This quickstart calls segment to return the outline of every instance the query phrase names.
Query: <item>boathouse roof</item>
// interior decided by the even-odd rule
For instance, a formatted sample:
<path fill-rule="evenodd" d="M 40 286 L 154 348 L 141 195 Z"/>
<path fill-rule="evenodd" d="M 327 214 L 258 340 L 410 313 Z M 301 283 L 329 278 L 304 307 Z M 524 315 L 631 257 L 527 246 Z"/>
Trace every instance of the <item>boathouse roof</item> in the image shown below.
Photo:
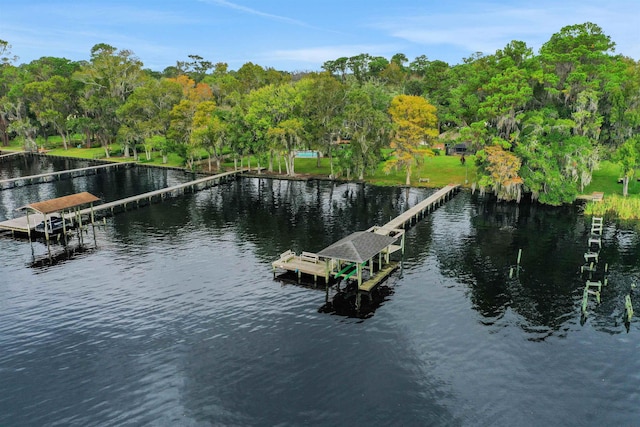
<path fill-rule="evenodd" d="M 50 213 L 59 212 L 76 207 L 92 203 L 100 200 L 101 199 L 87 192 L 79 193 L 61 197 L 39 202 L 29 204 L 17 209 L 19 210 L 23 210 L 28 208 L 45 215 Z"/>
<path fill-rule="evenodd" d="M 395 242 L 397 238 L 366 231 L 358 231 L 336 242 L 316 254 L 321 257 L 338 259 L 353 262 L 362 263 L 371 259 L 387 247 Z"/>

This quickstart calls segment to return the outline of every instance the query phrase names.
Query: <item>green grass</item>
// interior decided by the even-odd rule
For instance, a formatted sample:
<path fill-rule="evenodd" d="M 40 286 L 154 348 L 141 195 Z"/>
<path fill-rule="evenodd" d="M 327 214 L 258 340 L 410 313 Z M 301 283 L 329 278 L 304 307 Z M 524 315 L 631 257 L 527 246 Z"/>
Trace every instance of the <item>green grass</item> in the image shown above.
<path fill-rule="evenodd" d="M 603 192 L 607 195 L 612 195 L 616 194 L 622 196 L 623 185 L 617 181 L 622 175 L 620 166 L 614 163 L 607 161 L 600 162 L 599 168 L 593 174 L 592 181 L 589 186 L 585 187 L 584 194 L 590 194 L 595 191 Z M 630 180 L 628 190 L 629 196 L 640 196 L 640 182 L 635 178 Z"/>
<path fill-rule="evenodd" d="M 617 181 L 622 176 L 620 166 L 611 162 L 603 161 L 600 165 L 599 169 L 594 172 L 591 184 L 585 188 L 584 194 L 590 194 L 594 192 L 604 192 L 605 196 L 602 202 L 588 202 L 585 206 L 584 214 L 598 216 L 608 216 L 623 219 L 640 219 L 640 182 L 635 178 L 630 180 L 628 188 L 628 197 L 622 197 L 623 185 Z"/>
<path fill-rule="evenodd" d="M 416 166 L 414 165 L 411 177 L 411 186 L 418 186 L 442 187 L 452 183 L 468 186 L 476 180 L 475 163 L 475 156 L 466 156 L 466 162 L 464 166 L 460 163 L 460 157 L 456 156 L 441 156 L 426 157 L 420 165 Z M 373 184 L 390 186 L 397 185 L 404 185 L 406 180 L 406 174 L 405 170 L 401 169 L 387 173 L 384 170 L 384 163 L 381 163 L 374 174 L 365 178 Z M 427 178 L 429 182 L 424 182 Z M 422 178 L 423 182 L 419 182 Z"/>

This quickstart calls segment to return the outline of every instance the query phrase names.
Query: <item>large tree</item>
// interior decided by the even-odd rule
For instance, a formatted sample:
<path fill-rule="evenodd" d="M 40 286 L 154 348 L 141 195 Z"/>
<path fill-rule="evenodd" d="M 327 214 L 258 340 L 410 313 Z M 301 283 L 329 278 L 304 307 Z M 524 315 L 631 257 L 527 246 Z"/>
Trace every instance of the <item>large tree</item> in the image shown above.
<path fill-rule="evenodd" d="M 391 147 L 394 151 L 394 158 L 387 163 L 387 168 L 398 167 L 404 168 L 406 172 L 406 179 L 405 183 L 408 187 L 411 183 L 411 174 L 413 164 L 423 159 L 425 155 L 433 154 L 429 147 L 434 139 L 438 135 L 436 109 L 422 97 L 409 95 L 398 95 L 392 99 L 389 111 L 393 125 Z"/>
<path fill-rule="evenodd" d="M 106 156 L 109 157 L 109 146 L 113 141 L 121 123 L 117 116 L 116 111 L 142 82 L 143 75 L 141 61 L 129 50 L 118 50 L 114 47 L 106 44 L 98 44 L 91 49 L 91 60 L 74 74 L 74 78 L 84 84 L 80 104 L 86 116 L 91 119 L 94 132 L 105 151 Z"/>

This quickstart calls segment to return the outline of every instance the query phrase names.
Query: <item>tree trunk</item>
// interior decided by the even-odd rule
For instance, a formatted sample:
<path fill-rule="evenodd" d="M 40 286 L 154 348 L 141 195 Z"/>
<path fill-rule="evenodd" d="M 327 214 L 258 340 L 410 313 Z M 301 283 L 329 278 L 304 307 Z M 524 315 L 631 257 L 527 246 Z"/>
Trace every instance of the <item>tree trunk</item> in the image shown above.
<path fill-rule="evenodd" d="M 328 153 L 329 157 L 330 167 L 330 178 L 333 179 L 334 179 L 335 175 L 334 174 L 334 169 L 332 151 L 331 144 L 330 144 Z"/>
<path fill-rule="evenodd" d="M 270 150 L 269 154 L 268 165 L 268 171 L 271 173 L 273 173 L 273 158 L 274 154 L 273 150 Z"/>
<path fill-rule="evenodd" d="M 4 114 L 0 114 L 0 136 L 2 141 L 2 145 L 4 146 L 8 146 L 9 144 L 9 138 L 7 130 L 8 126 L 8 123 L 4 116 Z"/>
<path fill-rule="evenodd" d="M 212 170 L 211 154 L 208 153 L 208 171 L 211 172 Z"/>
<path fill-rule="evenodd" d="M 626 174 L 623 178 L 623 197 L 627 197 L 628 196 L 628 192 L 629 176 L 626 176 Z"/>
<path fill-rule="evenodd" d="M 406 185 L 409 186 L 410 186 L 411 168 L 412 167 L 408 166 L 406 168 Z"/>

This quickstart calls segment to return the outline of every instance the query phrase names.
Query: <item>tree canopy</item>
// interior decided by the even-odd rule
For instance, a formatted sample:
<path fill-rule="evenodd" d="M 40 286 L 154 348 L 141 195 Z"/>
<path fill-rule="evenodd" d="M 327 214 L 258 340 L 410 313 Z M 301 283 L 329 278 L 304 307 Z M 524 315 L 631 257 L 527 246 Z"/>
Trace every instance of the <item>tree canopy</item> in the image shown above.
<path fill-rule="evenodd" d="M 296 151 L 310 149 L 330 158 L 331 175 L 362 179 L 383 161 L 387 170 L 400 167 L 406 171 L 406 184 L 411 182 L 413 165 L 440 147 L 438 133 L 453 135 L 450 144 L 463 143 L 477 154 L 478 185 L 505 200 L 519 200 L 524 192 L 543 203 L 555 205 L 570 202 L 585 188 L 602 158 L 619 162 L 628 181 L 639 164 L 637 136 L 640 126 L 640 62 L 615 53 L 615 43 L 598 25 L 590 22 L 563 27 L 535 52 L 523 41 L 515 40 L 493 53 L 476 53 L 453 65 L 421 55 L 412 60 L 400 52 L 386 58 L 365 53 L 324 62 L 321 72 L 284 72 L 247 62 L 236 70 L 194 54 L 159 73 L 146 70 L 133 52 L 103 43 L 92 47 L 88 60 L 76 62 L 48 56 L 26 64 L 18 64 L 8 41 L 0 40 L 0 143 L 6 145 L 15 137 L 28 149 L 35 149 L 36 136 L 60 135 L 66 149 L 72 136 L 81 134 L 86 146 L 102 146 L 107 157 L 114 142 L 120 142 L 125 157 L 143 150 L 148 159 L 158 152 L 165 158 L 171 151 L 180 155 L 188 167 L 195 167 L 200 157 L 208 157 L 208 168 L 219 167 L 224 156 L 241 162 L 253 158 L 273 172 L 275 162 L 286 167 L 284 173 L 294 176 Z"/>

